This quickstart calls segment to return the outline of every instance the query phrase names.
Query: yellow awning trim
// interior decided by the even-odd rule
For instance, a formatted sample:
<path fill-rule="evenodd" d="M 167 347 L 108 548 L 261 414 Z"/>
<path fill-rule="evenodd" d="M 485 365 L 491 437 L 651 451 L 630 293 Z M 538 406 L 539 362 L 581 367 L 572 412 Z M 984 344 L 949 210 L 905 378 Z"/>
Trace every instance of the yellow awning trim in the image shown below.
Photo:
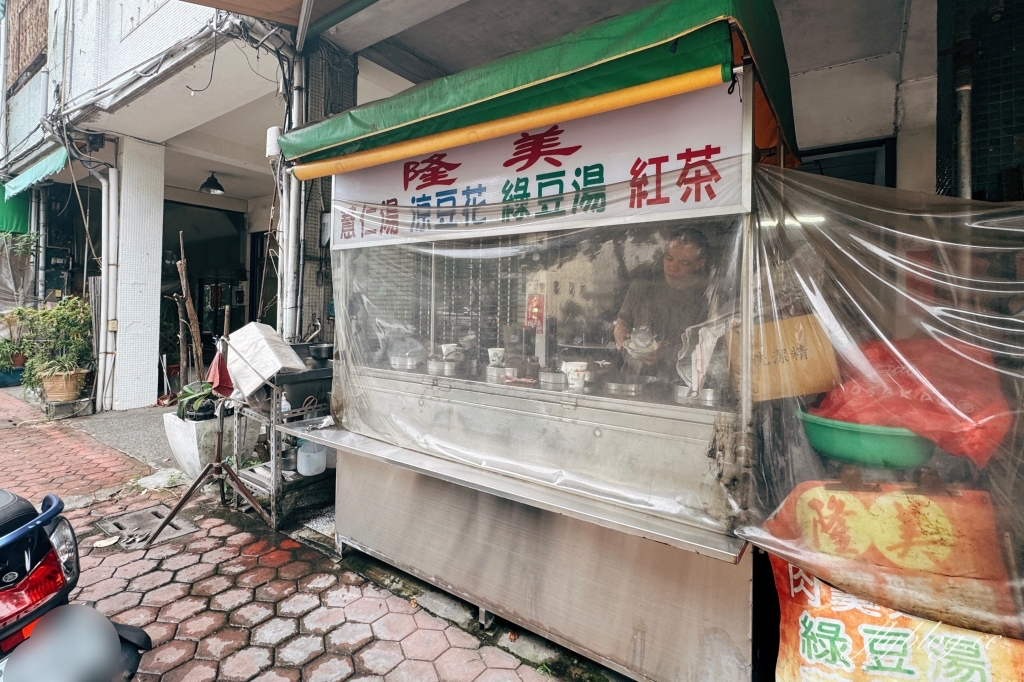
<path fill-rule="evenodd" d="M 526 130 L 582 118 L 653 101 L 717 85 L 723 83 L 723 69 L 720 64 L 664 79 L 584 99 L 557 105 L 518 115 L 499 119 L 355 153 L 345 156 L 296 165 L 292 170 L 295 178 L 303 181 L 350 172 L 505 136 Z"/>

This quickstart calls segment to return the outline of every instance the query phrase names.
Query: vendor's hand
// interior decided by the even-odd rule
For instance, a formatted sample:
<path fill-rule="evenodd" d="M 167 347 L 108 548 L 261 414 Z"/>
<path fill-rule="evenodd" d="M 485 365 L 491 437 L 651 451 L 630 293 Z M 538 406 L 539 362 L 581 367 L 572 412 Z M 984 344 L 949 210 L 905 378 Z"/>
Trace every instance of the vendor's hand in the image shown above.
<path fill-rule="evenodd" d="M 658 344 L 657 349 L 653 352 L 640 358 L 641 363 L 647 366 L 653 366 L 659 362 L 663 354 L 664 344 Z"/>
<path fill-rule="evenodd" d="M 615 323 L 613 333 L 616 345 L 616 349 L 621 351 L 626 341 L 630 336 L 630 332 L 626 325 L 620 320 L 616 320 Z"/>

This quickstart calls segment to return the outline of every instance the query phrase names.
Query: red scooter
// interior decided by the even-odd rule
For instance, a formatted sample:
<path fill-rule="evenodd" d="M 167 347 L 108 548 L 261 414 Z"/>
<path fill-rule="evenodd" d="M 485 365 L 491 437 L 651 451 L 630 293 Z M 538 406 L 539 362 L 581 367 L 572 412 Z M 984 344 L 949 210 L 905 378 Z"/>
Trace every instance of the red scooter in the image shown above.
<path fill-rule="evenodd" d="M 18 649 L 33 633 L 41 618 L 48 614 L 45 623 L 64 623 L 64 633 L 60 634 L 61 628 L 40 627 L 40 637 L 45 630 L 48 637 L 38 642 L 28 667 L 38 671 L 37 679 L 44 679 L 48 660 L 59 661 L 68 654 L 67 649 L 46 653 L 45 647 L 61 647 L 61 636 L 67 638 L 67 623 L 99 623 L 102 631 L 105 618 L 93 610 L 82 620 L 82 606 L 67 607 L 70 593 L 78 583 L 80 572 L 77 540 L 70 523 L 60 514 L 65 505 L 53 494 L 46 494 L 39 513 L 28 500 L 0 488 L 0 681 L 17 682 L 13 660 L 19 657 Z M 153 647 L 149 635 L 139 628 L 114 623 L 113 628 L 120 642 L 120 659 L 113 680 L 131 680 L 136 673 L 143 652 Z M 71 618 L 62 618 L 60 607 L 66 607 Z"/>

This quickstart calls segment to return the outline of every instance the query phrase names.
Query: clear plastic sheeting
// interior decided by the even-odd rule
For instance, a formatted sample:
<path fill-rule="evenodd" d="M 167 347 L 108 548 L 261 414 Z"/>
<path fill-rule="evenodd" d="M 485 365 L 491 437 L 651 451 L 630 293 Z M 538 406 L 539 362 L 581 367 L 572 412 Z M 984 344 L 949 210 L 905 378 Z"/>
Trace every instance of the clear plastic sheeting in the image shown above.
<path fill-rule="evenodd" d="M 339 343 L 347 357 L 340 383 L 341 421 L 348 430 L 396 445 L 719 533 L 729 533 L 736 513 L 720 473 L 734 454 L 738 407 L 728 348 L 737 335 L 743 217 L 733 215 L 669 221 L 642 214 L 606 222 L 618 223 L 567 230 L 554 218 L 542 220 L 546 231 L 515 235 L 516 218 L 501 219 L 508 206 L 486 205 L 492 221 L 483 236 L 459 239 L 457 226 L 416 235 L 417 242 L 333 250 L 336 300 L 346 302 L 347 323 L 341 326 Z M 629 213 L 630 185 L 600 187 L 600 204 L 592 204 L 596 217 Z M 357 203 L 335 200 L 335 209 L 380 228 L 379 211 L 364 213 Z M 397 207 L 389 217 L 403 234 L 415 219 L 408 207 Z M 571 192 L 548 202 L 568 214 L 577 204 Z M 664 195 L 680 173 L 643 179 L 645 183 L 665 182 Z"/>
<path fill-rule="evenodd" d="M 1024 389 L 1024 206 L 955 200 L 856 184 L 770 168 L 758 168 L 755 174 L 756 252 L 754 279 L 753 426 L 755 492 L 748 520 L 736 533 L 845 592 L 908 614 L 977 631 L 1021 638 L 1022 607 L 1018 567 L 1024 559 L 1024 433 L 1020 414 Z M 806 370 L 789 376 L 811 337 L 827 342 L 828 355 L 812 368 L 821 382 L 792 391 L 772 392 L 783 377 L 796 384 L 806 379 Z M 761 397 L 756 392 L 763 376 L 772 378 Z"/>
<path fill-rule="evenodd" d="M 31 265 L 29 256 L 13 252 L 9 242 L 0 240 L 0 314 L 7 312 L 15 308 L 34 305 L 37 299 L 34 291 L 29 291 L 33 286 Z"/>

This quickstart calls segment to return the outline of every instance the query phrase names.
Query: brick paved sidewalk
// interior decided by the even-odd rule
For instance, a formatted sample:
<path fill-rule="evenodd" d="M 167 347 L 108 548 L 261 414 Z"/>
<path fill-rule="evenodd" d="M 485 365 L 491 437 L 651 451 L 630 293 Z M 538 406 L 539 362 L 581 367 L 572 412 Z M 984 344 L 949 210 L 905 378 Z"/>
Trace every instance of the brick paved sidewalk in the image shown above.
<path fill-rule="evenodd" d="M 122 487 L 134 478 L 147 475 L 151 470 L 148 466 L 109 447 L 70 425 L 60 422 L 43 422 L 43 413 L 6 393 L 0 392 L 0 460 L 0 486 L 25 497 L 37 505 L 49 491 L 63 497 L 92 494 L 101 490 Z"/>
<path fill-rule="evenodd" d="M 213 517 L 199 518 L 200 531 L 142 550 L 128 552 L 92 546 L 105 536 L 91 524 L 100 518 L 162 502 L 157 494 L 146 498 L 99 504 L 68 514 L 80 536 L 83 574 L 73 599 L 96 602 L 96 608 L 117 621 L 142 626 L 149 632 L 157 647 L 144 657 L 139 682 L 273 681 L 478 682 L 539 682 L 552 680 L 510 654 L 419 608 L 416 604 L 370 582 L 338 562 L 283 535 L 271 532 L 242 515 L 210 507 L 233 522 Z"/>

